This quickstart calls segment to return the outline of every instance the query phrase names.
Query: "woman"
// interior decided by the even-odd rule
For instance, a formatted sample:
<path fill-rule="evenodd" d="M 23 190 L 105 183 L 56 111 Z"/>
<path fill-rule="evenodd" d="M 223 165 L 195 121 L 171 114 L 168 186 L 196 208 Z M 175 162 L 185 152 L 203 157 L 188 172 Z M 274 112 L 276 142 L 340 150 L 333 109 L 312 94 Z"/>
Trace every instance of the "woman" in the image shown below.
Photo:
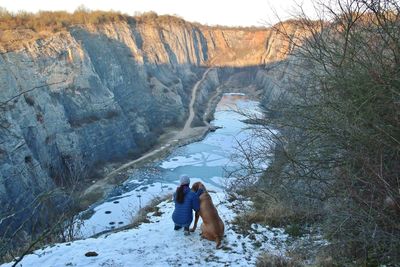
<path fill-rule="evenodd" d="M 183 226 L 185 235 L 189 235 L 189 227 L 193 219 L 193 215 L 192 210 L 196 211 L 200 210 L 199 197 L 196 193 L 191 191 L 189 187 L 190 183 L 190 178 L 186 175 L 180 175 L 180 185 L 174 194 L 175 209 L 173 213 L 172 218 L 175 224 L 174 230 L 180 230 Z"/>

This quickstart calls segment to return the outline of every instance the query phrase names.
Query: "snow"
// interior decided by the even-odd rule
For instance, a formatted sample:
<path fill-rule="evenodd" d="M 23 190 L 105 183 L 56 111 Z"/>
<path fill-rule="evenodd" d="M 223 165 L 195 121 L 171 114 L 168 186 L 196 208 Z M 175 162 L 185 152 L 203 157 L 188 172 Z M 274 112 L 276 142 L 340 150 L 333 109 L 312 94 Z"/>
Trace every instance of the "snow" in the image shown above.
<path fill-rule="evenodd" d="M 221 166 L 228 165 L 230 161 L 225 157 L 214 154 L 201 152 L 203 153 L 196 153 L 189 156 L 177 156 L 172 158 L 168 161 L 164 161 L 160 166 L 163 168 L 168 169 L 174 169 L 180 166 Z"/>
<path fill-rule="evenodd" d="M 240 144 L 245 147 L 256 146 L 259 140 L 255 140 L 251 130 L 247 130 L 245 129 L 247 125 L 244 122 L 240 121 L 246 118 L 242 115 L 232 110 L 220 110 L 215 113 L 215 120 L 211 123 L 223 127 L 216 132 L 208 134 L 201 142 L 190 144 L 186 147 L 185 155 L 179 155 L 171 157 L 163 161 L 160 165 L 161 168 L 174 170 L 179 167 L 186 166 L 212 167 L 219 166 L 231 167 L 237 165 L 237 163 L 231 161 L 231 156 L 237 152 L 238 144 Z M 247 101 L 237 101 L 236 104 L 243 102 L 241 106 L 244 106 L 246 102 L 247 109 L 256 109 L 256 105 L 255 102 Z"/>
<path fill-rule="evenodd" d="M 257 102 L 247 100 L 240 94 L 230 94 L 225 96 L 217 108 L 218 110 L 212 123 L 223 127 L 217 131 L 209 134 L 202 141 L 193 143 L 186 146 L 175 149 L 170 156 L 156 164 L 152 170 L 146 170 L 140 175 L 133 175 L 121 186 L 129 189 L 105 198 L 101 203 L 95 203 L 86 213 L 92 216 L 82 216 L 86 219 L 78 223 L 79 229 L 75 235 L 80 238 L 86 238 L 98 233 L 127 225 L 137 213 L 139 209 L 147 204 L 155 197 L 160 197 L 174 191 L 179 182 L 173 180 L 183 173 L 196 177 L 201 177 L 203 181 L 223 187 L 224 183 L 222 176 L 226 170 L 232 170 L 240 161 L 244 161 L 237 154 L 233 162 L 232 157 L 235 153 L 238 142 L 247 147 L 251 146 L 256 147 L 257 140 L 250 141 L 251 131 L 245 129 L 247 125 L 240 120 L 245 119 L 237 110 L 256 112 L 257 108 Z M 216 180 L 212 177 L 220 177 Z"/>
<path fill-rule="evenodd" d="M 76 236 L 80 238 L 89 237 L 102 231 L 109 230 L 126 225 L 132 222 L 138 210 L 145 206 L 157 197 L 162 197 L 171 193 L 175 190 L 177 184 L 169 184 L 153 183 L 149 185 L 142 185 L 134 190 L 118 196 L 107 201 L 95 207 L 93 211 L 93 215 L 89 218 L 83 221 Z"/>
<path fill-rule="evenodd" d="M 223 186 L 227 181 L 222 171 L 226 167 L 234 167 L 242 160 L 236 156 L 236 163 L 231 160 L 238 143 L 256 148 L 258 140 L 249 140 L 250 132 L 242 121 L 245 117 L 231 110 L 257 110 L 255 101 L 245 101 L 240 94 L 231 94 L 223 98 L 217 109 L 213 123 L 224 127 L 213 133 L 209 133 L 204 140 L 177 149 L 167 158 L 144 172 L 138 171 L 139 177 L 132 174 L 132 178 L 122 185 L 123 191 L 93 206 L 93 214 L 83 221 L 78 237 L 87 238 L 70 243 L 57 244 L 38 250 L 27 256 L 16 266 L 56 266 L 185 266 L 189 265 L 200 266 L 253 266 L 260 251 L 267 251 L 272 254 L 285 254 L 287 236 L 282 229 L 273 229 L 253 224 L 251 232 L 245 235 L 236 232 L 233 221 L 237 213 L 249 208 L 251 203 L 244 207 L 228 201 Z M 215 242 L 202 239 L 199 234 L 200 226 L 191 236 L 184 236 L 182 231 L 174 231 L 171 217 L 174 207 L 172 201 L 165 201 L 158 205 L 162 214 L 161 216 L 149 215 L 149 223 L 145 223 L 134 229 L 105 234 L 95 238 L 88 238 L 93 234 L 127 225 L 132 221 L 137 212 L 154 198 L 172 193 L 178 184 L 177 177 L 183 172 L 190 175 L 192 184 L 197 181 L 202 181 L 209 191 L 221 217 L 225 224 L 225 235 L 222 249 L 215 250 Z M 97 257 L 86 257 L 85 253 L 91 251 L 98 253 Z M 3 265 L 3 267 L 13 266 L 11 262 Z"/>
<path fill-rule="evenodd" d="M 244 235 L 235 232 L 232 222 L 235 216 L 235 203 L 229 203 L 224 192 L 218 191 L 210 193 L 221 217 L 225 224 L 225 235 L 222 249 L 215 249 L 215 242 L 202 239 L 199 234 L 200 226 L 195 232 L 188 236 L 184 236 L 183 231 L 174 231 L 171 217 L 175 205 L 170 199 L 157 205 L 162 213 L 161 217 L 150 213 L 148 216 L 150 223 L 144 223 L 137 228 L 103 235 L 97 238 L 90 238 L 69 243 L 56 244 L 36 251 L 23 259 L 17 266 L 27 267 L 32 266 L 51 267 L 66 266 L 185 266 L 191 265 L 196 266 L 254 266 L 259 252 L 266 250 L 273 254 L 283 254 L 285 250 L 285 242 L 288 236 L 280 229 L 269 229 L 260 225 L 252 225 L 252 230 L 250 234 Z M 98 256 L 87 258 L 84 254 L 91 251 L 96 252 Z M 6 267 L 12 266 L 12 262 L 1 266 Z"/>

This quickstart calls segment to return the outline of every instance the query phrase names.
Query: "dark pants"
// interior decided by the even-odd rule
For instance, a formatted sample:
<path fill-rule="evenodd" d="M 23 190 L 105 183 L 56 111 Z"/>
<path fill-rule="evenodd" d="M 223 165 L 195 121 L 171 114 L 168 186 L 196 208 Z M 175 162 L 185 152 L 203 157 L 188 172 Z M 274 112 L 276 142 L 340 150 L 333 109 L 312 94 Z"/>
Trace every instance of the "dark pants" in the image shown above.
<path fill-rule="evenodd" d="M 174 230 L 180 230 L 182 227 L 183 226 L 175 225 Z M 189 226 L 184 226 L 184 231 L 189 231 Z"/>

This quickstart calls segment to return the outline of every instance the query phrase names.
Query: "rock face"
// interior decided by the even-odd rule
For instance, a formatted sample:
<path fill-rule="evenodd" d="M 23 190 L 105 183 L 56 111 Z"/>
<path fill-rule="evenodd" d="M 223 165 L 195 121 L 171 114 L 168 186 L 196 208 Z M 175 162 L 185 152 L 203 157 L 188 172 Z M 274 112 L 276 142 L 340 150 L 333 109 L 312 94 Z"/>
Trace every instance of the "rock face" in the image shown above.
<path fill-rule="evenodd" d="M 199 79 L 207 67 L 216 67 L 200 90 L 199 107 L 220 83 L 217 69 L 230 68 L 230 74 L 247 66 L 259 66 L 252 71 L 260 85 L 265 86 L 266 81 L 262 69 L 264 65 L 285 58 L 288 49 L 271 29 L 236 29 L 209 27 L 191 24 L 179 19 L 166 20 L 161 17 L 145 18 L 122 22 L 75 26 L 42 39 L 21 41 L 16 49 L 10 49 L 0 43 L 0 112 L 0 216 L 8 215 L 32 202 L 37 195 L 58 185 L 67 185 L 72 176 L 79 181 L 81 169 L 92 170 L 101 163 L 138 155 L 152 146 L 167 126 L 181 126 L 187 116 L 187 108 L 193 84 Z"/>

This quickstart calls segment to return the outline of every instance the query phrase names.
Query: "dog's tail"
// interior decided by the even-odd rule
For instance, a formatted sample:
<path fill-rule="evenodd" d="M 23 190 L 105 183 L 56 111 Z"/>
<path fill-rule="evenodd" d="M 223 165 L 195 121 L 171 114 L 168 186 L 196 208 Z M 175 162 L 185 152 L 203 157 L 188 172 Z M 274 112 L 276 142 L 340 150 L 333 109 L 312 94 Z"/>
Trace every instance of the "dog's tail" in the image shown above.
<path fill-rule="evenodd" d="M 221 240 L 222 238 L 218 236 L 215 241 L 216 241 L 216 249 L 222 248 L 221 247 Z"/>

